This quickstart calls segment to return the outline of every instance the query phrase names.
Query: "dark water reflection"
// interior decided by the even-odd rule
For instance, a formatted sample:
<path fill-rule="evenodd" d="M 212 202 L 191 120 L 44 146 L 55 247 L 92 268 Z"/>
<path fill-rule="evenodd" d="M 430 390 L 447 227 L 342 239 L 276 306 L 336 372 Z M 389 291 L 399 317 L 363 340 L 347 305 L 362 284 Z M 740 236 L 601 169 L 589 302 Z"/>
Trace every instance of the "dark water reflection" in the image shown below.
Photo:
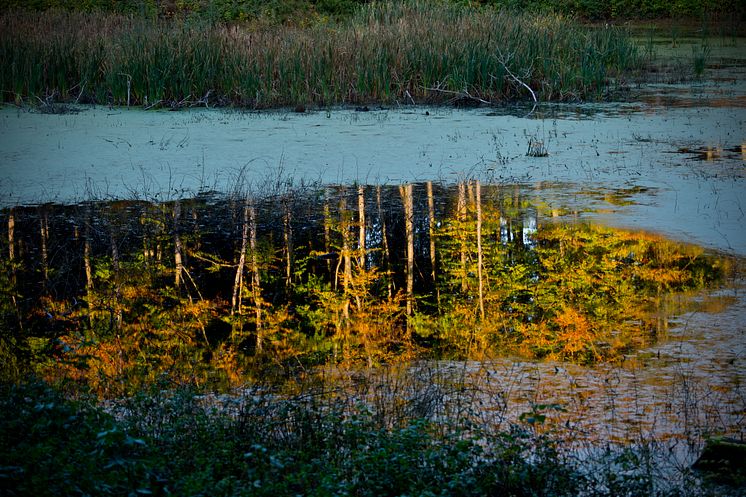
<path fill-rule="evenodd" d="M 172 202 L 121 201 L 17 207 L 3 211 L 2 300 L 4 374 L 33 369 L 51 379 L 78 382 L 102 396 L 120 396 L 169 375 L 175 381 L 220 388 L 238 387 L 262 370 L 288 377 L 323 365 L 377 366 L 414 358 L 444 377 L 458 373 L 480 388 L 480 404 L 496 423 L 516 421 L 537 405 L 551 405 L 544 428 L 558 427 L 583 439 L 626 441 L 648 436 L 676 444 L 700 443 L 706 434 L 743 435 L 745 413 L 744 325 L 746 313 L 737 261 L 651 234 L 616 230 L 583 222 L 584 213 L 632 202 L 642 191 L 634 187 L 616 191 L 576 189 L 569 184 L 527 188 L 520 185 L 485 185 L 475 181 L 456 184 L 423 183 L 397 186 L 360 185 L 277 189 L 261 196 L 206 195 Z"/>
<path fill-rule="evenodd" d="M 707 438 L 724 436 L 743 441 L 746 430 L 746 301 L 743 297 L 746 281 L 740 280 L 732 287 L 693 299 L 678 297 L 669 302 L 675 307 L 684 304 L 691 310 L 669 320 L 667 333 L 656 344 L 625 355 L 621 361 L 587 366 L 565 362 L 524 360 L 486 355 L 478 361 L 437 361 L 421 362 L 396 371 L 387 370 L 368 373 L 360 397 L 375 406 L 379 397 L 404 397 L 414 409 L 442 395 L 457 385 L 461 394 L 452 409 L 476 413 L 481 424 L 506 429 L 512 424 L 526 425 L 526 420 L 541 415 L 546 418 L 531 428 L 539 433 L 549 433 L 565 442 L 561 450 L 596 461 L 600 452 L 609 447 L 637 447 L 648 453 L 661 481 L 673 481 L 688 474 L 688 469 L 700 454 Z M 391 376 L 399 378 L 398 384 L 413 384 L 412 390 L 403 392 L 392 386 Z M 361 380 L 353 375 L 348 379 L 349 389 L 360 391 Z M 435 408 L 427 411 L 436 419 L 447 414 Z M 344 380 L 346 374 L 336 370 L 328 374 Z"/>

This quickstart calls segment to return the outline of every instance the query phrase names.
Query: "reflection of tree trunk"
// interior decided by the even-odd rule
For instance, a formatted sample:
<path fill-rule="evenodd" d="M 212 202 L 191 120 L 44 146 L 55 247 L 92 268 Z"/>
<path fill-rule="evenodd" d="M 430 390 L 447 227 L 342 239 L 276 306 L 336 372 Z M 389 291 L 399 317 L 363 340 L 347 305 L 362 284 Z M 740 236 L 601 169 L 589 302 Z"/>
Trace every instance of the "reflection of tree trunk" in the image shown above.
<path fill-rule="evenodd" d="M 196 206 L 193 205 L 191 209 L 191 215 L 193 223 L 193 228 L 192 232 L 193 234 L 192 239 L 190 245 L 193 251 L 198 252 L 201 250 L 201 238 L 200 225 L 198 221 L 198 214 Z"/>
<path fill-rule="evenodd" d="M 16 268 L 14 263 L 15 261 L 15 217 L 13 209 L 9 210 L 8 227 L 9 259 L 11 271 L 10 277 L 12 302 L 15 309 L 18 320 L 19 330 L 23 330 L 23 319 L 22 319 L 16 295 L 17 287 Z"/>
<path fill-rule="evenodd" d="M 112 227 L 110 235 L 110 244 L 112 256 L 112 269 L 114 273 L 116 283 L 118 288 L 120 263 L 119 259 L 118 244 Z"/>
<path fill-rule="evenodd" d="M 664 309 L 655 319 L 653 326 L 655 327 L 655 338 L 658 340 L 664 339 L 668 336 L 669 326 L 669 319 Z"/>
<path fill-rule="evenodd" d="M 289 204 L 284 204 L 283 227 L 283 234 L 285 249 L 285 277 L 286 291 L 290 291 L 292 284 L 293 248 L 293 238 L 291 220 L 291 212 Z"/>
<path fill-rule="evenodd" d="M 13 263 L 15 256 L 15 216 L 12 208 L 9 213 L 8 224 L 8 230 L 9 252 L 9 262 Z"/>
<path fill-rule="evenodd" d="M 390 275 L 390 254 L 387 233 L 387 227 L 383 211 L 381 197 L 381 187 L 379 184 L 376 188 L 376 196 L 377 208 L 381 231 L 381 236 L 383 248 L 383 265 L 387 275 L 388 285 L 388 297 L 391 298 L 393 294 L 393 281 Z"/>
<path fill-rule="evenodd" d="M 92 253 L 91 242 L 91 237 L 92 215 L 90 209 L 87 209 L 85 222 L 84 235 L 84 267 L 86 279 L 86 298 L 88 302 L 88 324 L 91 329 L 93 324 L 92 317 L 94 306 L 92 301 L 93 285 L 93 270 L 91 258 Z"/>
<path fill-rule="evenodd" d="M 243 210 L 242 239 L 239 259 L 235 275 L 232 299 L 231 314 L 235 312 L 241 313 L 241 296 L 243 288 L 243 278 L 245 263 L 246 250 L 247 250 L 249 234 L 249 201 L 247 196 Z"/>
<path fill-rule="evenodd" d="M 155 252 L 156 260 L 159 266 L 163 263 L 164 257 L 163 243 L 165 226 L 167 225 L 166 220 L 166 213 L 165 206 L 162 206 L 158 211 L 159 218 L 156 227 L 155 235 L 156 245 Z"/>
<path fill-rule="evenodd" d="M 86 278 L 86 287 L 89 294 L 93 287 L 93 271 L 91 259 L 91 226 L 92 220 L 89 212 L 86 219 L 84 234 L 84 266 Z"/>
<path fill-rule="evenodd" d="M 517 214 L 513 224 L 514 234 L 514 241 L 518 247 L 523 247 L 524 243 L 524 231 L 523 220 L 521 212 L 522 211 L 520 203 L 520 189 L 517 185 L 514 190 L 514 209 Z"/>
<path fill-rule="evenodd" d="M 121 326 L 122 320 L 122 311 L 119 307 L 120 303 L 121 290 L 120 285 L 120 266 L 118 246 L 114 231 L 114 227 L 112 224 L 110 235 L 110 242 L 112 257 L 112 270 L 114 275 L 114 279 L 116 302 L 116 308 L 110 308 L 111 317 L 110 322 L 110 329 L 113 329 L 115 323 L 117 329 Z"/>
<path fill-rule="evenodd" d="M 462 181 L 458 186 L 457 216 L 458 216 L 461 247 L 460 255 L 461 263 L 461 288 L 462 292 L 466 292 L 467 288 L 466 251 L 466 235 L 467 237 L 465 222 L 466 224 L 466 186 Z"/>
<path fill-rule="evenodd" d="M 251 252 L 252 288 L 252 294 L 255 308 L 257 341 L 256 339 L 256 350 L 260 352 L 262 349 L 262 335 L 261 331 L 262 327 L 262 305 L 260 279 L 257 256 L 257 231 L 256 214 L 253 205 L 249 205 L 249 225 L 250 235 L 249 240 Z"/>
<path fill-rule="evenodd" d="M 411 316 L 413 311 L 413 301 L 414 297 L 413 293 L 414 273 L 414 230 L 413 207 L 413 184 L 400 186 L 400 193 L 404 204 L 405 220 L 405 233 L 407 244 L 407 260 L 406 283 L 406 292 L 407 298 L 406 311 L 408 316 Z"/>
<path fill-rule="evenodd" d="M 174 249 L 175 271 L 175 286 L 177 289 L 181 286 L 183 270 L 183 249 L 179 231 L 179 226 L 181 210 L 179 201 L 177 200 L 174 205 L 173 211 L 174 221 Z"/>
<path fill-rule="evenodd" d="M 429 237 L 430 258 L 431 266 L 431 273 L 432 281 L 436 294 L 436 300 L 438 305 L 438 309 L 440 309 L 440 294 L 437 282 L 436 255 L 435 238 L 435 215 L 433 189 L 432 181 L 428 181 L 426 185 L 427 187 L 428 211 Z"/>
<path fill-rule="evenodd" d="M 48 240 L 49 236 L 48 215 L 45 209 L 42 208 L 40 215 L 41 256 L 42 260 L 42 265 L 43 281 L 45 289 L 47 288 L 48 284 Z"/>
<path fill-rule="evenodd" d="M 145 211 L 140 218 L 140 224 L 142 228 L 142 256 L 145 267 L 150 267 L 150 260 L 153 255 L 151 251 L 150 228 L 148 223 L 150 219 L 149 216 L 150 206 L 148 206 Z"/>
<path fill-rule="evenodd" d="M 10 208 L 8 220 L 8 238 L 9 250 L 8 254 L 11 272 L 11 283 L 12 289 L 11 291 L 13 303 L 18 313 L 17 301 L 15 293 L 16 291 L 16 270 L 14 262 L 15 262 L 15 217 L 13 209 Z M 21 323 L 20 316 L 19 317 L 19 323 Z"/>
<path fill-rule="evenodd" d="M 181 209 L 180 202 L 177 200 L 174 205 L 174 257 L 176 269 L 175 270 L 175 286 L 178 289 L 182 283 L 186 286 L 187 278 L 192 285 L 201 301 L 202 297 L 195 281 L 191 276 L 184 263 L 186 254 L 180 235 L 181 230 L 180 226 L 181 216 Z M 192 294 L 187 290 L 187 296 L 192 303 Z"/>
<path fill-rule="evenodd" d="M 364 195 L 365 191 L 365 187 L 361 185 L 358 188 L 358 208 L 359 230 L 359 243 L 358 247 L 359 251 L 359 255 L 358 264 L 361 270 L 365 269 L 366 253 L 366 229 L 365 206 L 365 199 Z"/>
<path fill-rule="evenodd" d="M 331 260 L 329 256 L 331 249 L 331 218 L 330 209 L 327 196 L 325 195 L 323 208 L 324 224 L 324 250 L 328 274 L 334 290 L 336 290 L 336 278 L 332 277 Z"/>
<path fill-rule="evenodd" d="M 343 315 L 345 319 L 349 319 L 349 286 L 352 278 L 351 261 L 349 233 L 348 216 L 345 192 L 343 191 L 341 195 L 339 204 L 340 222 L 340 226 L 342 237 L 342 255 L 344 264 L 343 285 L 345 302 L 343 304 Z"/>
<path fill-rule="evenodd" d="M 476 227 L 478 260 L 478 275 L 479 301 L 480 315 L 483 320 L 485 314 L 484 307 L 483 284 L 483 261 L 482 238 L 482 220 L 481 197 L 481 185 L 479 181 L 475 182 L 476 205 L 477 223 Z"/>

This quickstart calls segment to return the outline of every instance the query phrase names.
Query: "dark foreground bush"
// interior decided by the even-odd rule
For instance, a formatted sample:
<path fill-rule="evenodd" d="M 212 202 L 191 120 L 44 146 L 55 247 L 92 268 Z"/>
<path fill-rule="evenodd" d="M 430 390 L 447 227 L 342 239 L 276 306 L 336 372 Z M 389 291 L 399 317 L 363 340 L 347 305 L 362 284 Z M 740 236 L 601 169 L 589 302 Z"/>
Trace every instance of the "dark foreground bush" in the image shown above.
<path fill-rule="evenodd" d="M 150 487 L 147 454 L 149 450 L 144 441 L 128 435 L 108 414 L 86 402 L 64 400 L 61 395 L 42 384 L 32 383 L 19 386 L 3 385 L 0 390 L 0 494 L 13 496 L 18 495 L 125 495 L 140 488 Z"/>
<path fill-rule="evenodd" d="M 0 386 L 0 494 L 9 496 L 32 495 L 135 495 L 336 496 L 472 496 L 495 495 L 525 496 L 600 495 L 701 495 L 702 488 L 667 487 L 655 481 L 648 450 L 627 448 L 616 452 L 605 451 L 592 460 L 585 458 L 582 467 L 569 451 L 561 451 L 554 440 L 535 429 L 543 415 L 521 417 L 525 424 L 497 432 L 464 419 L 434 421 L 403 416 L 384 418 L 329 391 L 310 391 L 284 398 L 258 390 L 246 393 L 240 402 L 195 394 L 189 391 L 152 390 L 107 408 L 111 415 L 88 401 L 71 401 L 42 383 Z"/>
<path fill-rule="evenodd" d="M 487 438 L 477 427 L 444 427 L 419 419 L 400 420 L 393 426 L 384 426 L 363 409 L 350 410 L 332 401 L 321 401 L 309 394 L 285 401 L 272 401 L 267 397 L 253 397 L 230 416 L 209 411 L 200 399 L 189 392 L 141 395 L 119 407 L 117 420 L 85 401 L 70 401 L 42 384 L 3 385 L 0 403 L 0 485 L 3 495 L 266 495 L 365 495 L 575 495 L 581 477 L 564 463 L 548 440 L 538 444 L 526 431 L 516 430 Z"/>

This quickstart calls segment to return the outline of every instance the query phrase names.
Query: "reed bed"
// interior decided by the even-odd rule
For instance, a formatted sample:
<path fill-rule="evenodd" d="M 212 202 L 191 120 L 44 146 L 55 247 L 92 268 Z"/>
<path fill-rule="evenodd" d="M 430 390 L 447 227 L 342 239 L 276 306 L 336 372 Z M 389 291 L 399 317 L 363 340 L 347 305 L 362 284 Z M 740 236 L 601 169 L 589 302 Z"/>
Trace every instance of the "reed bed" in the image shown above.
<path fill-rule="evenodd" d="M 255 108 L 316 105 L 443 103 L 481 104 L 513 100 L 559 100 L 598 99 L 638 64 L 638 52 L 619 28 L 585 28 L 563 15 L 536 14 L 417 1 L 364 5 L 344 22 L 303 27 L 209 24 L 195 20 L 158 20 L 115 14 L 50 11 L 40 13 L 12 12 L 0 16 L 0 86 L 4 101 L 89 102 L 114 105 L 234 105 Z"/>

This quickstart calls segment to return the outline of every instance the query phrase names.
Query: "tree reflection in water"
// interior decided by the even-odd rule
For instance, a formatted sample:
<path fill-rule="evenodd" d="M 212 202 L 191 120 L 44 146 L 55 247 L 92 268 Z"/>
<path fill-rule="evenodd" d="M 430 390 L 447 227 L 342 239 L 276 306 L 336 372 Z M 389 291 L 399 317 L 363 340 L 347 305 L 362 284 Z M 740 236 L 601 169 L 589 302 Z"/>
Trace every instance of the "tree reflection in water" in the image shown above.
<path fill-rule="evenodd" d="M 121 395 L 163 375 L 200 384 L 234 385 L 268 367 L 284 372 L 330 362 L 379 364 L 399 357 L 470 358 L 488 352 L 589 363 L 611 360 L 656 340 L 667 328 L 665 304 L 669 295 L 719 284 L 733 268 L 733 261 L 691 245 L 673 242 L 653 234 L 618 230 L 578 221 L 532 203 L 520 187 L 488 185 L 473 181 L 453 185 L 433 184 L 305 188 L 262 197 L 205 195 L 171 202 L 117 201 L 19 207 L 3 212 L 8 227 L 2 261 L 2 350 L 5 376 L 34 369 L 49 377 L 81 381 L 102 395 Z"/>

